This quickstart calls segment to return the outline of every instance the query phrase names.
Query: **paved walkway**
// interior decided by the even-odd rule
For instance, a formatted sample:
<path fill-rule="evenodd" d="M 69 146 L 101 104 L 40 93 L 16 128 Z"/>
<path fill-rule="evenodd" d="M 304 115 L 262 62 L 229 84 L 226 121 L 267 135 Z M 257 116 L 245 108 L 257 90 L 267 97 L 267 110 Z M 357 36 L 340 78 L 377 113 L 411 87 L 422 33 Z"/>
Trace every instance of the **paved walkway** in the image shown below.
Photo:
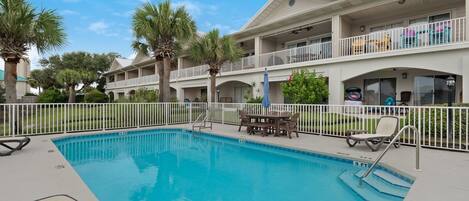
<path fill-rule="evenodd" d="M 1 200 L 29 201 L 54 194 L 68 194 L 80 200 L 91 201 L 96 199 L 92 192 L 91 192 L 49 139 L 62 135 L 49 135 L 32 137 L 32 143 L 22 151 L 16 153 L 8 157 L 0 157 L 0 175 L 2 186 L 0 190 Z M 404 146 L 398 149 L 392 148 L 382 161 L 384 165 L 416 179 L 406 199 L 410 201 L 467 201 L 469 197 L 469 153 L 465 153 L 426 149 L 421 149 L 421 171 L 415 171 L 415 147 Z M 373 160 L 379 153 L 369 151 L 365 145 L 354 148 L 349 148 L 343 139 L 339 138 L 310 135 L 300 135 L 300 138 L 272 137 L 250 136 L 242 132 L 237 132 L 237 127 L 233 126 L 215 124 L 213 130 L 206 131 L 222 135 L 241 138 L 271 144 L 291 147 L 360 160 Z M 188 125 L 171 126 L 188 128 Z"/>

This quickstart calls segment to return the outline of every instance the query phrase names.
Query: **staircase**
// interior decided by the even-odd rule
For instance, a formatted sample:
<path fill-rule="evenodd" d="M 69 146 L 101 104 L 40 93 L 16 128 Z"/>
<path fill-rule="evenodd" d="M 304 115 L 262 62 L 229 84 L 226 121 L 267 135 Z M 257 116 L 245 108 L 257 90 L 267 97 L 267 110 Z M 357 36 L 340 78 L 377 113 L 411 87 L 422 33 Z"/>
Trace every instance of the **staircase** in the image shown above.
<path fill-rule="evenodd" d="M 369 177 L 364 178 L 362 183 L 360 186 L 360 178 L 365 172 L 365 170 L 355 171 L 351 171 L 351 170 L 343 172 L 339 177 L 341 181 L 359 195 L 365 200 L 370 201 L 392 201 L 403 200 L 407 194 L 412 184 L 412 183 L 383 170 L 378 169 L 368 176 Z"/>

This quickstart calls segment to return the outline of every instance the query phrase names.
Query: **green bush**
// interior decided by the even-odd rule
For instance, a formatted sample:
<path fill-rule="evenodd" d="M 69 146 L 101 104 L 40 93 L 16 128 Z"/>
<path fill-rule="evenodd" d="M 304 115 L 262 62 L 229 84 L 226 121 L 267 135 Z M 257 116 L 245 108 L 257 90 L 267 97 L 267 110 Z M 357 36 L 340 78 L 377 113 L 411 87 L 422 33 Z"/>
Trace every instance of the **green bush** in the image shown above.
<path fill-rule="evenodd" d="M 37 101 L 39 103 L 66 103 L 68 98 L 67 95 L 63 93 L 56 89 L 48 89 L 44 91 L 38 96 Z"/>
<path fill-rule="evenodd" d="M 314 72 L 310 72 L 306 70 L 302 70 L 298 72 L 296 70 L 291 76 L 289 81 L 281 85 L 284 96 L 289 98 L 293 103 L 298 104 L 317 104 L 326 102 L 329 94 L 328 89 L 327 79 L 320 75 L 318 75 Z"/>
<path fill-rule="evenodd" d="M 453 109 L 452 115 L 453 117 L 449 117 L 448 110 L 444 107 L 447 107 L 447 103 L 442 105 L 434 105 L 432 106 L 442 107 L 442 109 L 439 108 L 435 109 L 432 108 L 430 109 L 421 108 L 421 114 L 420 129 L 425 138 L 439 139 L 440 137 L 444 139 L 447 135 L 448 131 L 449 120 L 452 119 L 454 127 L 454 137 L 456 141 L 459 141 L 459 137 L 461 140 L 465 140 L 464 135 L 460 135 L 459 133 L 463 134 L 469 132 L 465 129 L 469 126 L 465 124 L 469 121 L 466 119 L 469 115 L 465 109 Z M 412 125 L 419 126 L 418 117 L 418 110 L 411 109 L 404 120 L 405 122 L 400 121 L 402 125 Z M 468 107 L 469 104 L 465 103 L 466 104 L 454 104 L 454 107 Z"/>
<path fill-rule="evenodd" d="M 257 96 L 259 97 L 251 97 L 247 99 L 246 103 L 262 103 L 263 99 L 263 97 L 261 96 Z"/>
<path fill-rule="evenodd" d="M 108 100 L 108 96 L 104 93 L 96 89 L 92 89 L 92 90 L 87 91 L 84 96 L 84 102 L 89 103 L 107 103 L 109 99 Z"/>

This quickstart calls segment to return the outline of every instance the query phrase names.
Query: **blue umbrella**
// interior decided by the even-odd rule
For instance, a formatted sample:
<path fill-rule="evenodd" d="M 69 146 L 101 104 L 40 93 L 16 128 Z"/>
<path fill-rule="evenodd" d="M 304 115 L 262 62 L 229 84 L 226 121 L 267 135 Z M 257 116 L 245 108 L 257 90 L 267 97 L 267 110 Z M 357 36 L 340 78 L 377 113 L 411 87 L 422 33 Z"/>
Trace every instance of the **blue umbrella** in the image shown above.
<path fill-rule="evenodd" d="M 262 102 L 263 107 L 267 108 L 271 105 L 269 96 L 270 90 L 269 81 L 267 69 L 265 69 L 264 76 L 264 86 L 263 90 L 264 92 L 264 96 Z"/>

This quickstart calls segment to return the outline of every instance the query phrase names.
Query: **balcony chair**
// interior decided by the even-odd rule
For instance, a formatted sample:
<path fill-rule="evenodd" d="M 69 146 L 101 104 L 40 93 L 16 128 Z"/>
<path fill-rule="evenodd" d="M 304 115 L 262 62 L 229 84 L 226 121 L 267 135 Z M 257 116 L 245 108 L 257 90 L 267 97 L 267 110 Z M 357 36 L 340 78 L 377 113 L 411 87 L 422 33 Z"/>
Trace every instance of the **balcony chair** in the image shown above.
<path fill-rule="evenodd" d="M 0 152 L 0 156 L 6 156 L 10 155 L 14 152 L 20 150 L 26 146 L 30 143 L 31 139 L 27 137 L 10 137 L 8 138 L 0 138 L 0 146 L 2 146 L 8 149 L 8 151 L 4 152 Z M 16 144 L 16 146 L 12 146 L 15 144 Z"/>
<path fill-rule="evenodd" d="M 376 134 L 368 134 L 368 131 L 364 130 L 349 130 L 348 135 L 346 139 L 347 144 L 351 147 L 353 147 L 358 143 L 365 140 L 365 144 L 373 151 L 378 151 L 381 146 L 385 141 L 390 140 L 395 136 L 398 130 L 399 118 L 394 116 L 384 116 L 379 119 L 378 124 L 376 128 Z M 399 142 L 397 142 L 393 145 L 397 148 L 400 146 Z"/>
<path fill-rule="evenodd" d="M 295 113 L 287 120 L 281 120 L 280 123 L 280 130 L 284 132 L 286 132 L 287 136 L 291 139 L 292 138 L 291 136 L 292 132 L 295 132 L 297 137 L 299 137 L 298 130 L 298 121 L 300 114 L 301 113 Z"/>
<path fill-rule="evenodd" d="M 352 41 L 352 54 L 355 55 L 359 55 L 365 53 L 365 51 L 366 41 L 363 39 L 356 39 Z"/>

